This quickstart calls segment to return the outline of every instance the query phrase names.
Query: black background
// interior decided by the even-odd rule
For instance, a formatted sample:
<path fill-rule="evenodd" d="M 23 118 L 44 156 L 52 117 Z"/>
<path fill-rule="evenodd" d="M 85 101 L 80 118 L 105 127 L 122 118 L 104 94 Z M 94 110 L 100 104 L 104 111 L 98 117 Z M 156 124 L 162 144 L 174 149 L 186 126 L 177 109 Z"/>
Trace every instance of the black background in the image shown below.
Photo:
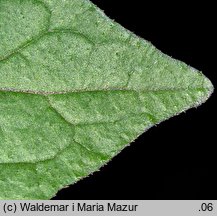
<path fill-rule="evenodd" d="M 54 199 L 217 199 L 217 178 L 215 177 L 217 161 L 217 152 L 214 148 L 216 145 L 216 116 L 215 112 L 216 106 L 215 102 L 216 98 L 215 92 L 210 99 L 200 107 L 196 109 L 192 109 L 153 128 L 141 136 L 129 147 L 124 150 L 99 172 L 97 172 L 66 189 L 61 190 Z M 141 1 L 93 0 L 108 16 L 136 34 L 150 41 L 159 49 L 165 53 L 190 65 L 202 71 L 213 83 L 216 87 L 216 66 L 214 66 L 217 62 L 215 53 L 216 45 L 214 29 L 216 28 L 214 9 L 214 5 L 198 2 L 193 5 L 187 3 L 175 1 L 177 3 L 170 4 L 165 1 L 161 3 L 153 1 Z"/>

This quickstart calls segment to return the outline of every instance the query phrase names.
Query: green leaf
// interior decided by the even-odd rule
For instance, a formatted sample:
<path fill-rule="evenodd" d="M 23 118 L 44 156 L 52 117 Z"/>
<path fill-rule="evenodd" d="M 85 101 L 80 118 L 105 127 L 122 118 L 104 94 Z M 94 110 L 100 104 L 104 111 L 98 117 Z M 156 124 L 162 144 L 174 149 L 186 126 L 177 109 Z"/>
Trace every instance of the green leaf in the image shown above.
<path fill-rule="evenodd" d="M 108 18 L 90 2 L 85 0 L 0 0 L 0 149 L 0 199 L 48 199 L 55 195 L 58 190 L 69 184 L 73 183 L 97 170 L 147 129 L 181 112 L 205 102 L 214 89 L 211 82 L 199 72 L 182 62 L 172 59 L 158 50 L 150 43 L 136 36 Z"/>

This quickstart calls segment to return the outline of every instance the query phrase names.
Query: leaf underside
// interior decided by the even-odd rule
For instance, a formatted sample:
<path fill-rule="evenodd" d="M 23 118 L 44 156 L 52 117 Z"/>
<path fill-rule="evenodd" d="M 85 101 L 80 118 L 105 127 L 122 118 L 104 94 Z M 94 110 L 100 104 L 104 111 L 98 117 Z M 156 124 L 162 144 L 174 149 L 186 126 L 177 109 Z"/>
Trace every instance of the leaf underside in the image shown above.
<path fill-rule="evenodd" d="M 148 42 L 136 36 L 108 18 L 94 5 L 86 0 L 0 0 L 0 199 L 48 199 L 55 195 L 58 190 L 69 184 L 73 183 L 97 170 L 147 129 L 181 112 L 204 103 L 213 91 L 213 85 L 203 74 L 181 62 L 173 59 L 162 53 Z"/>

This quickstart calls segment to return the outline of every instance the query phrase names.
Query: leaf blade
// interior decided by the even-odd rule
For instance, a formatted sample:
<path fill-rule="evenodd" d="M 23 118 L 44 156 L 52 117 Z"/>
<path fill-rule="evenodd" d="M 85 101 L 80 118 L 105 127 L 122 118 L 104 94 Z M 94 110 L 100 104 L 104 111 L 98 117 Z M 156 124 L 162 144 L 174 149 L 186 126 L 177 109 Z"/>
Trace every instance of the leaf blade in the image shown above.
<path fill-rule="evenodd" d="M 97 170 L 130 143 L 146 130 L 170 117 L 202 103 L 209 97 L 213 90 L 211 82 L 204 76 L 196 70 L 179 61 L 174 60 L 157 50 L 154 46 L 132 34 L 110 20 L 89 1 L 77 0 L 60 2 L 56 0 L 43 0 L 44 14 L 38 15 L 39 19 L 47 14 L 46 29 L 37 34 L 19 45 L 15 42 L 13 51 L 5 56 L 0 52 L 0 108 L 3 114 L 0 118 L 5 124 L 0 124 L 1 147 L 4 143 L 5 130 L 14 132 L 10 135 L 16 137 L 17 129 L 11 127 L 18 123 L 20 127 L 27 121 L 34 128 L 32 138 L 37 141 L 36 134 L 43 140 L 42 144 L 46 141 L 45 136 L 41 136 L 36 126 L 42 126 L 50 121 L 62 126 L 53 133 L 49 128 L 45 128 L 46 136 L 51 137 L 42 152 L 40 146 L 34 154 L 35 159 L 31 156 L 21 158 L 22 150 L 18 156 L 14 151 L 11 158 L 1 157 L 0 164 L 1 172 L 0 177 L 1 199 L 46 199 L 52 197 L 59 189 L 84 177 Z M 51 113 L 39 122 L 33 121 L 30 117 L 40 113 Z M 34 3 L 37 5 L 39 1 L 25 0 L 22 10 Z M 32 116 L 20 120 L 17 116 L 24 118 L 24 113 L 34 108 Z M 52 155 L 49 149 L 65 142 L 60 149 L 56 149 Z M 8 9 L 13 9 L 17 1 L 8 1 Z M 29 14 L 28 21 L 34 23 L 37 16 Z M 21 144 L 28 154 L 32 153 L 25 143 Z M 18 104 L 12 104 L 12 95 L 17 98 Z M 15 114 L 12 118 L 8 110 L 8 105 Z M 3 153 L 8 153 L 7 148 L 2 148 Z M 32 148 L 35 146 L 28 136 Z M 11 122 L 4 118 L 4 116 L 10 117 Z M 6 128 L 6 123 L 13 129 Z M 1 6 L 6 1 L 0 1 Z M 11 149 L 11 145 L 5 145 Z M 21 109 L 23 103 L 25 107 Z M 44 106 L 44 110 L 39 109 Z M 5 104 L 8 99 L 7 107 Z"/>

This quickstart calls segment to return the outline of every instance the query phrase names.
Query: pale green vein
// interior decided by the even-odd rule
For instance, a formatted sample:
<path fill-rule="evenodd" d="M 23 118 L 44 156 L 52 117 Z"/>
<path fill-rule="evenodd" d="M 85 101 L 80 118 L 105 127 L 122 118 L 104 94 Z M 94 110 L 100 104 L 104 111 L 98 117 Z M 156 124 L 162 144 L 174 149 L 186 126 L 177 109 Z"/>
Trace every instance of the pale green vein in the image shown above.
<path fill-rule="evenodd" d="M 83 38 L 93 45 L 95 45 L 95 43 L 90 39 L 83 34 L 76 31 L 75 31 L 68 29 L 60 29 L 56 30 L 49 30 L 42 33 L 36 37 L 32 39 L 21 45 L 9 54 L 8 55 L 1 58 L 0 59 L 0 63 L 6 61 L 7 61 L 11 58 L 17 54 L 18 54 L 26 48 L 34 44 L 35 44 L 43 38 L 44 36 L 53 34 L 58 33 L 71 33 L 79 37 Z"/>
<path fill-rule="evenodd" d="M 203 87 L 199 86 L 201 87 L 187 88 L 174 88 L 156 89 L 130 89 L 126 87 L 124 88 L 115 88 L 97 89 L 82 89 L 66 91 L 54 92 L 43 91 L 25 90 L 21 90 L 10 88 L 0 88 L 0 92 L 11 92 L 28 94 L 43 95 L 47 96 L 50 95 L 58 95 L 76 93 L 82 93 L 101 92 L 126 91 L 131 91 L 144 93 L 157 92 L 174 92 L 189 91 L 193 90 L 198 91 L 207 90 L 211 92 L 214 90 L 207 87 Z"/>

